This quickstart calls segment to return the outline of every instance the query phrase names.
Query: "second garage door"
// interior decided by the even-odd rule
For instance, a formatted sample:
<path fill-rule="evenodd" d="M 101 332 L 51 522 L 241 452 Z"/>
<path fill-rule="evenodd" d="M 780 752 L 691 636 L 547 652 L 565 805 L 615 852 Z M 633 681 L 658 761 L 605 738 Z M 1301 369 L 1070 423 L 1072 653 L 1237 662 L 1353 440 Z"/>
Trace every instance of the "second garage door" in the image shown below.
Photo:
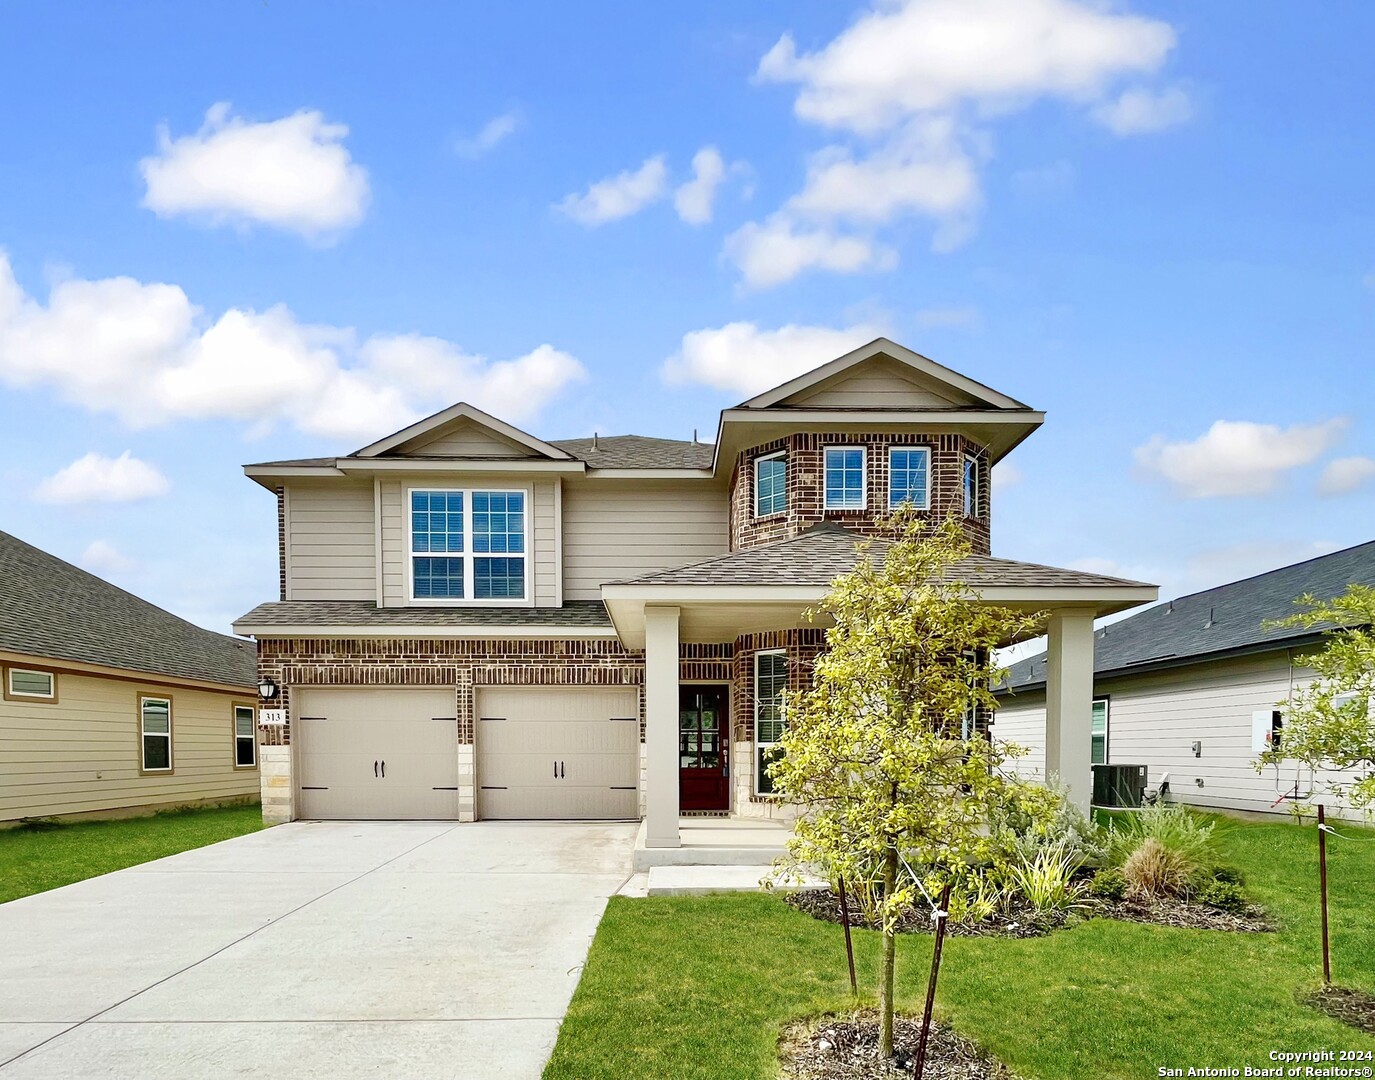
<path fill-rule="evenodd" d="M 480 689 L 477 699 L 478 815 L 488 819 L 632 819 L 638 816 L 639 745 L 638 690 L 504 687 Z"/>

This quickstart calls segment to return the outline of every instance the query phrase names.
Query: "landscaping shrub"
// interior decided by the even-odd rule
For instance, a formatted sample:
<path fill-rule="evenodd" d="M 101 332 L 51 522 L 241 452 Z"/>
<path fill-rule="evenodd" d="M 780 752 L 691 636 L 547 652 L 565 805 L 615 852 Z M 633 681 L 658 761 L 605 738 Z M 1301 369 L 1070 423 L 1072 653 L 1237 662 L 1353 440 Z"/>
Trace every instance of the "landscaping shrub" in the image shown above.
<path fill-rule="evenodd" d="M 1215 909 L 1233 914 L 1244 914 L 1249 907 L 1240 888 L 1236 883 L 1213 878 L 1201 886 L 1192 898 L 1198 903 Z"/>
<path fill-rule="evenodd" d="M 1125 897 L 1132 899 L 1151 899 L 1167 897 L 1181 897 L 1187 895 L 1191 877 L 1196 869 L 1185 856 L 1167 847 L 1157 837 L 1149 836 L 1142 840 L 1120 867 L 1126 883 Z"/>
<path fill-rule="evenodd" d="M 1214 869 L 1212 875 L 1217 881 L 1230 883 L 1239 886 L 1245 885 L 1245 878 L 1243 873 L 1235 867 L 1219 866 Z"/>
<path fill-rule="evenodd" d="M 1031 859 L 1023 856 L 1011 864 L 1006 871 L 1009 880 L 1010 890 L 1038 912 L 1065 911 L 1079 904 L 1084 891 L 1084 885 L 1075 880 L 1075 874 L 1081 864 L 1080 860 L 1064 846 L 1057 845 L 1040 849 Z"/>
<path fill-rule="evenodd" d="M 1034 860 L 1040 851 L 1047 848 L 1061 848 L 1079 864 L 1099 865 L 1107 856 L 1106 834 L 1069 799 L 1063 786 L 1053 783 L 1046 785 L 1027 785 L 1007 805 L 1000 807 L 991 820 L 991 831 L 1010 856 Z"/>
<path fill-rule="evenodd" d="M 1120 868 L 1108 867 L 1097 871 L 1088 886 L 1088 894 L 1097 899 L 1109 902 L 1117 902 L 1124 898 L 1127 887 L 1127 881 Z"/>
<path fill-rule="evenodd" d="M 1116 821 L 1110 829 L 1107 843 L 1110 865 L 1124 866 L 1150 839 L 1172 856 L 1172 866 L 1182 869 L 1186 878 L 1197 871 L 1212 871 L 1219 862 L 1214 826 L 1179 805 L 1162 804 L 1145 808 L 1124 820 Z"/>

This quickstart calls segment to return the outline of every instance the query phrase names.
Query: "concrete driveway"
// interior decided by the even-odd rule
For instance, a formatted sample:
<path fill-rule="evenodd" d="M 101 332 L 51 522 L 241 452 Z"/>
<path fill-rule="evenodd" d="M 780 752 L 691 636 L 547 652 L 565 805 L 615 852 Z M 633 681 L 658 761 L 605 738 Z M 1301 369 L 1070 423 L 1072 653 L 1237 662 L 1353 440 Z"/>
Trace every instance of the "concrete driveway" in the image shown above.
<path fill-rule="evenodd" d="M 0 1079 L 101 1077 L 190 1079 L 281 1075 L 292 1080 L 535 1078 L 542 1071 L 607 899 L 629 876 L 635 826 L 620 823 L 291 823 L 0 906 Z"/>

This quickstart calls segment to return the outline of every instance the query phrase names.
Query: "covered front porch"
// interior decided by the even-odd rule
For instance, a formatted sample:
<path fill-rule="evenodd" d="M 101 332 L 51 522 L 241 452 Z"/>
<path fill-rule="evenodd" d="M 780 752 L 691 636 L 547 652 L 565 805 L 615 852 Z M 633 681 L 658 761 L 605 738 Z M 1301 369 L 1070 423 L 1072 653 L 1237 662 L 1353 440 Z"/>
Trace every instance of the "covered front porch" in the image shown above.
<path fill-rule="evenodd" d="M 785 839 L 786 823 L 737 820 L 785 811 L 755 784 L 732 783 L 728 824 L 682 816 L 681 656 L 684 645 L 733 643 L 738 681 L 752 669 L 747 651 L 776 651 L 756 648 L 766 636 L 817 629 L 806 617 L 836 577 L 854 566 L 856 535 L 837 527 L 819 526 L 796 538 L 722 556 L 695 565 L 603 587 L 604 600 L 621 640 L 645 653 L 644 821 L 637 859 L 647 864 L 713 862 L 752 846 L 765 847 L 764 835 Z M 1065 785 L 1072 800 L 1087 812 L 1092 788 L 1090 758 L 1095 618 L 1157 599 L 1155 586 L 1082 572 L 973 555 L 956 569 L 984 602 L 1045 614 L 1040 629 L 1047 637 L 1046 771 Z M 748 715 L 734 717 L 734 769 L 744 768 L 743 750 L 755 772 L 757 688 L 737 686 L 733 698 Z"/>

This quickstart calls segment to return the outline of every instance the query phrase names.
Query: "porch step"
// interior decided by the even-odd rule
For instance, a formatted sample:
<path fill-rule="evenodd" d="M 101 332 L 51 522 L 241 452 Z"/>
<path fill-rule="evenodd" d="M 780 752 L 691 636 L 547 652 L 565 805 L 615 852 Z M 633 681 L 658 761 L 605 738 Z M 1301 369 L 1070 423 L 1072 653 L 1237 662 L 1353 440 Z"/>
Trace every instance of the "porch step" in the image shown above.
<path fill-rule="evenodd" d="M 769 865 L 659 865 L 649 869 L 647 896 L 676 896 L 699 895 L 721 892 L 760 891 L 760 881 L 772 871 Z"/>
<path fill-rule="evenodd" d="M 789 835 L 788 827 L 778 822 L 735 819 L 683 819 L 680 828 L 681 846 L 674 848 L 650 848 L 645 843 L 645 825 L 641 826 L 634 850 L 633 863 L 635 871 L 645 871 L 657 867 L 721 867 L 726 866 L 765 867 L 784 853 L 784 846 Z"/>

